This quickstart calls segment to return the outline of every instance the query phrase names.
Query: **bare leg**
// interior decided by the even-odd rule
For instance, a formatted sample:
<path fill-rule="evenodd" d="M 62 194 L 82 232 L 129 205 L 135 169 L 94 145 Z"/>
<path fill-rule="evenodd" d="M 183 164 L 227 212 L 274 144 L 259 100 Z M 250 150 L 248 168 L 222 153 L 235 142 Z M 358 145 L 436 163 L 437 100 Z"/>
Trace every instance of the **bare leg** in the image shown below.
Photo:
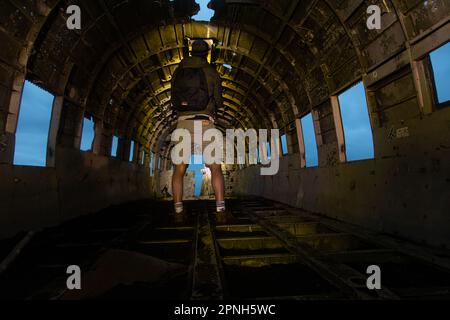
<path fill-rule="evenodd" d="M 188 165 L 184 164 L 180 164 L 182 165 L 176 165 L 175 168 L 172 179 L 172 190 L 174 203 L 181 203 L 183 199 L 183 186 L 184 176 L 186 172 Z"/>
<path fill-rule="evenodd" d="M 210 168 L 211 172 L 212 180 L 212 184 L 215 194 L 216 202 L 221 202 L 225 200 L 225 192 L 224 179 L 221 167 L 221 165 L 217 164 L 207 166 Z"/>

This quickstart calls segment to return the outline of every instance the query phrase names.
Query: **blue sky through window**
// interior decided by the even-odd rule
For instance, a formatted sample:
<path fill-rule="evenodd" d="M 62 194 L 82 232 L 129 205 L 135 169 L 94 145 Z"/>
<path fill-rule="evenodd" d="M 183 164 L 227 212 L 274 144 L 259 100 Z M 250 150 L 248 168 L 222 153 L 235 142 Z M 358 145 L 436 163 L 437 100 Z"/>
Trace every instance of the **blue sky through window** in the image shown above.
<path fill-rule="evenodd" d="M 111 155 L 113 157 L 117 157 L 118 142 L 118 138 L 117 136 L 113 136 L 112 144 L 112 148 Z"/>
<path fill-rule="evenodd" d="M 16 135 L 16 141 L 14 157 L 14 165 L 37 166 L 46 166 L 46 156 L 49 130 L 54 96 L 36 86 L 28 81 L 25 81 L 20 110 Z"/>
<path fill-rule="evenodd" d="M 201 171 L 204 167 L 203 161 L 203 157 L 200 155 L 192 155 L 191 162 L 191 163 L 188 167 L 187 171 L 196 173 L 194 179 L 195 183 L 195 196 L 198 197 L 201 195 L 202 183 L 203 175 Z M 200 163 L 202 164 L 195 164 L 196 162 Z"/>
<path fill-rule="evenodd" d="M 93 121 L 86 118 L 84 118 L 83 122 L 83 126 L 81 144 L 80 149 L 83 151 L 88 151 L 92 149 L 92 145 L 94 138 L 95 135 L 94 130 L 94 123 Z"/>
<path fill-rule="evenodd" d="M 305 149 L 306 167 L 314 167 L 318 166 L 318 153 L 315 132 L 314 125 L 312 115 L 310 112 L 309 114 L 302 118 L 301 121 L 303 135 L 304 141 Z"/>
<path fill-rule="evenodd" d="M 287 139 L 286 135 L 282 135 L 281 137 L 282 153 L 283 155 L 287 155 L 288 153 Z"/>
<path fill-rule="evenodd" d="M 134 149 L 135 143 L 132 139 L 130 146 L 130 148 L 129 161 L 131 162 L 133 161 Z"/>
<path fill-rule="evenodd" d="M 215 12 L 207 7 L 207 6 L 210 1 L 211 0 L 196 0 L 196 1 L 200 6 L 200 10 L 198 14 L 192 17 L 197 21 L 210 21 L 212 17 L 213 17 Z"/>
<path fill-rule="evenodd" d="M 430 58 L 432 63 L 435 82 L 438 100 L 439 103 L 443 103 L 450 100 L 450 43 L 447 44 L 430 53 Z"/>
<path fill-rule="evenodd" d="M 266 143 L 267 159 L 270 160 L 271 160 L 271 149 L 270 144 L 271 143 L 267 142 Z"/>
<path fill-rule="evenodd" d="M 352 161 L 370 159 L 374 159 L 374 149 L 373 138 L 366 99 L 364 84 L 360 81 L 359 83 L 346 91 L 339 96 L 339 100 L 345 138 L 347 160 Z"/>
<path fill-rule="evenodd" d="M 153 174 L 153 163 L 154 155 L 152 151 L 150 154 L 150 175 L 152 178 Z"/>

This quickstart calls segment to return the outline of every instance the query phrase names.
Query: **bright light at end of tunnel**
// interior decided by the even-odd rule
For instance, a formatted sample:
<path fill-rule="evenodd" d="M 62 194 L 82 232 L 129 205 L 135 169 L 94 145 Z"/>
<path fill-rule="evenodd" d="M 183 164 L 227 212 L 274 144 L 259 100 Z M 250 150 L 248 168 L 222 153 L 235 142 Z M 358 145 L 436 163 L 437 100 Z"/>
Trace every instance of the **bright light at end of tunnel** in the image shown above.
<path fill-rule="evenodd" d="M 213 17 L 215 12 L 207 7 L 207 6 L 210 1 L 211 0 L 196 0 L 196 1 L 200 6 L 200 10 L 198 14 L 192 17 L 196 20 L 199 21 L 210 21 L 212 17 Z"/>
<path fill-rule="evenodd" d="M 194 177 L 195 181 L 195 191 L 194 195 L 197 197 L 201 197 L 202 185 L 203 175 L 202 171 L 204 168 L 203 156 L 201 155 L 192 155 L 190 164 L 188 167 L 187 171 L 196 173 Z"/>

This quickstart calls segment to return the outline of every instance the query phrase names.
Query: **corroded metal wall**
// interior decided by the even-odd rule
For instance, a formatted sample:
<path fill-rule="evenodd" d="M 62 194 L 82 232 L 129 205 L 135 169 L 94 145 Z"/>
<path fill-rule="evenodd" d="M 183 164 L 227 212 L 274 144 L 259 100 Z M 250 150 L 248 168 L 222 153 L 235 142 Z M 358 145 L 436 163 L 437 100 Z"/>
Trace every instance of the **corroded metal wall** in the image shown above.
<path fill-rule="evenodd" d="M 183 49 L 185 38 L 216 38 L 216 65 L 223 81 L 225 105 L 219 112 L 218 127 L 223 130 L 229 128 L 278 128 L 289 133 L 291 152 L 298 151 L 291 128 L 296 119 L 312 111 L 319 145 L 319 169 L 302 171 L 297 162 L 283 162 L 284 173 L 267 179 L 252 175 L 252 167 L 229 179 L 228 190 L 238 180 L 242 192 L 263 194 L 350 221 L 356 216 L 359 223 L 401 232 L 412 238 L 423 239 L 429 234 L 433 243 L 447 242 L 439 231 L 432 236 L 431 226 L 449 224 L 441 212 L 449 207 L 442 192 L 448 190 L 448 181 L 449 111 L 435 104 L 426 53 L 450 40 L 450 2 L 446 0 L 427 1 L 393 0 L 321 0 L 213 1 L 216 14 L 212 23 L 193 22 L 190 17 L 197 9 L 193 1 L 184 6 L 181 2 L 133 0 L 120 2 L 105 0 L 1 0 L 0 6 L 0 161 L 2 168 L 1 195 L 10 208 L 27 213 L 28 203 L 43 201 L 56 209 L 66 198 L 51 192 L 48 199 L 40 188 L 42 180 L 51 190 L 57 182 L 66 187 L 72 199 L 70 211 L 77 211 L 85 198 L 92 199 L 90 210 L 136 196 L 136 190 L 144 190 L 146 195 L 158 190 L 160 172 L 155 168 L 155 182 L 148 189 L 140 187 L 148 178 L 150 151 L 167 159 L 169 151 L 168 139 L 176 118 L 170 107 L 170 82 L 173 72 L 185 54 Z M 12 166 L 21 94 L 25 78 L 56 95 L 61 116 L 52 122 L 49 154 L 63 147 L 71 151 L 52 159 L 50 168 L 29 170 Z M 340 137 L 333 97 L 361 79 L 365 83 L 375 143 L 375 160 L 356 164 L 340 164 L 346 146 Z M 126 161 L 131 139 L 136 142 L 133 164 L 112 164 L 113 171 L 100 171 L 93 188 L 89 180 L 68 174 L 76 161 L 86 156 L 78 152 L 83 115 L 95 120 L 96 138 L 90 159 L 92 164 L 117 163 L 107 157 L 113 134 L 119 136 L 119 160 Z M 367 6 L 377 4 L 382 10 L 382 29 L 369 31 L 366 26 Z M 79 5 L 82 11 L 82 30 L 68 30 L 66 8 L 72 4 Z M 29 216 L 11 215 L 4 216 L 5 225 L 28 226 Z M 288 191 L 292 197 L 267 191 L 277 182 L 294 185 Z M 17 192 L 24 171 L 29 192 Z M 353 190 L 368 198 L 355 205 Z M 425 207 L 407 204 L 418 199 L 431 205 Z M 116 171 L 125 180 L 115 181 L 111 175 Z M 115 191 L 118 184 L 123 192 L 119 198 Z M 410 210 L 416 214 L 412 220 L 407 214 Z M 400 130 L 409 134 L 400 136 L 395 133 Z M 96 173 L 95 164 L 88 172 Z M 369 209 L 377 218 L 365 213 Z"/>

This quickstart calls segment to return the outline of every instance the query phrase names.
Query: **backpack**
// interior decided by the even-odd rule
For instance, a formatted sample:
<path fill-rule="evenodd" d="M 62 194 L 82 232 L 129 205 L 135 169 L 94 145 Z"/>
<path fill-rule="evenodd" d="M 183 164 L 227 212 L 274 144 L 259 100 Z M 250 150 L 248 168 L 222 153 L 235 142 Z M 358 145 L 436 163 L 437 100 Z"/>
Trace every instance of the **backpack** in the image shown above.
<path fill-rule="evenodd" d="M 207 80 L 203 68 L 182 68 L 177 71 L 174 77 L 171 92 L 172 104 L 175 110 L 183 112 L 186 111 L 202 111 L 206 109 L 209 103 L 210 99 Z"/>

